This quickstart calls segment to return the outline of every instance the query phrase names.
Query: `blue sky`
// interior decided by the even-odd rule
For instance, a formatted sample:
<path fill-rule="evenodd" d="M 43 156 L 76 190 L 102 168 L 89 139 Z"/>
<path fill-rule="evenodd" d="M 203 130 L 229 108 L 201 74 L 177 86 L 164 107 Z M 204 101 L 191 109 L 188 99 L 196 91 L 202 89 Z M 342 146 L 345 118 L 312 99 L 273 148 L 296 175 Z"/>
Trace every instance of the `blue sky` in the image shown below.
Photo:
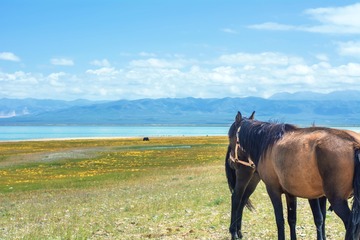
<path fill-rule="evenodd" d="M 195 97 L 200 98 L 243 97 L 249 96 L 268 97 L 279 92 L 313 91 L 324 93 L 340 90 L 360 90 L 360 2 L 343 0 L 298 1 L 282 0 L 222 1 L 206 0 L 133 0 L 105 1 L 34 0 L 30 1 L 2 0 L 0 6 L 0 98 L 27 98 L 72 100 L 82 98 L 94 100 L 113 100 L 122 99 Z"/>

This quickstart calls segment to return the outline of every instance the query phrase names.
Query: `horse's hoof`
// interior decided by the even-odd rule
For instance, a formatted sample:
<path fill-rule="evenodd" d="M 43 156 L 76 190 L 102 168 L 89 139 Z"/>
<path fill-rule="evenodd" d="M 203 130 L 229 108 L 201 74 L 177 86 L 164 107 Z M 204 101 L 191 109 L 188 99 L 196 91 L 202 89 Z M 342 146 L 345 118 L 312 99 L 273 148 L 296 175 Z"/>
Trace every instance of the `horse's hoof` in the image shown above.
<path fill-rule="evenodd" d="M 232 238 L 230 239 L 235 240 L 243 239 L 242 238 L 242 234 L 240 234 L 240 236 L 237 234 L 232 234 Z"/>

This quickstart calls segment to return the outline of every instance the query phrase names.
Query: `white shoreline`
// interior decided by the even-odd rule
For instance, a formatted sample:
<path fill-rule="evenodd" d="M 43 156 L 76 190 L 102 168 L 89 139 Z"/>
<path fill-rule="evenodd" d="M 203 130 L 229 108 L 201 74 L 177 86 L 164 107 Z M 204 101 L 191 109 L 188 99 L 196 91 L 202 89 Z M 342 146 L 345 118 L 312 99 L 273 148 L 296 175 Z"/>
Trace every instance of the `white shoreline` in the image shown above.
<path fill-rule="evenodd" d="M 106 140 L 127 139 L 139 139 L 142 141 L 144 137 L 148 137 L 151 141 L 151 138 L 169 138 L 174 137 L 178 138 L 189 137 L 225 137 L 228 135 L 182 135 L 177 136 L 173 135 L 173 136 L 168 135 L 166 136 L 128 136 L 108 137 L 78 137 L 58 138 L 49 138 L 29 139 L 25 139 L 5 140 L 0 140 L 0 143 L 9 142 L 18 142 L 39 141 L 63 141 L 70 140 L 68 141 L 75 140 Z"/>

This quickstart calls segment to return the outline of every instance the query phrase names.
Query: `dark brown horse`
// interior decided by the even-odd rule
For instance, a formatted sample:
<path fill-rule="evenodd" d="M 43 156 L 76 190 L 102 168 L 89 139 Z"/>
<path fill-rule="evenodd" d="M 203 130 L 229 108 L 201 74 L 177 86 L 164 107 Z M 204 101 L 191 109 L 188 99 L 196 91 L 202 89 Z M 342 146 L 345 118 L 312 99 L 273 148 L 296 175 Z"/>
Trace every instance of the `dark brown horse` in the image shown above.
<path fill-rule="evenodd" d="M 325 196 L 327 197 L 334 211 L 344 223 L 346 231 L 345 240 L 360 239 L 360 143 L 358 135 L 353 132 L 321 127 L 299 128 L 293 125 L 273 123 L 250 120 L 242 118 L 238 129 L 237 138 L 239 144 L 235 146 L 244 155 L 253 161 L 260 178 L 264 182 L 274 208 L 278 232 L 278 239 L 285 239 L 283 209 L 281 195 L 285 194 L 292 199 L 299 197 L 313 199 Z M 351 211 L 348 205 L 348 199 L 353 195 L 353 202 Z"/>
<path fill-rule="evenodd" d="M 225 160 L 225 169 L 228 182 L 229 188 L 232 194 L 231 199 L 231 221 L 229 230 L 232 236 L 232 239 L 238 239 L 243 237 L 241 230 L 242 216 L 244 207 L 247 206 L 251 211 L 253 208 L 249 200 L 250 195 L 253 193 L 260 180 L 259 176 L 253 167 L 231 160 L 231 154 L 234 154 L 235 146 L 232 140 L 236 139 L 236 132 L 239 126 L 237 121 L 235 121 L 230 128 L 228 133 L 229 139 L 229 144 Z M 244 160 L 244 163 L 249 161 L 246 160 L 247 156 L 243 155 L 239 155 L 239 158 Z M 254 119 L 254 111 L 249 119 Z"/>
<path fill-rule="evenodd" d="M 259 176 L 247 158 L 248 156 L 238 148 L 237 157 L 235 157 L 236 141 L 236 134 L 241 122 L 243 119 L 239 111 L 234 122 L 230 128 L 228 133 L 229 139 L 229 144 L 225 160 L 225 170 L 230 190 L 232 194 L 231 201 L 231 221 L 229 230 L 232 236 L 232 239 L 242 239 L 241 225 L 243 210 L 246 205 L 251 210 L 252 206 L 249 200 L 250 195 L 253 193 L 260 180 Z M 326 206 L 326 197 L 321 197 L 323 198 L 309 200 L 310 205 L 312 210 L 317 231 L 317 239 L 320 240 L 325 239 L 325 228 Z M 288 222 L 291 232 L 291 239 L 296 239 L 296 198 L 292 198 L 292 196 L 287 196 L 288 210 Z M 254 111 L 248 119 L 253 121 L 255 112 Z"/>

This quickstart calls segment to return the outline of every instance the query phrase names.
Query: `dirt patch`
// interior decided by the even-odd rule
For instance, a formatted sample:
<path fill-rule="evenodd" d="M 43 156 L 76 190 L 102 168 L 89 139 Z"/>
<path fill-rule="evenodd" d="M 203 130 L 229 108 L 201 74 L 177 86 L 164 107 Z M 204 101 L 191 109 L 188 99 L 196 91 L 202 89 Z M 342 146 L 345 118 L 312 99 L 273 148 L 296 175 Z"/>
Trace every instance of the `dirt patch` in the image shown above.
<path fill-rule="evenodd" d="M 85 148 L 83 149 L 71 149 L 64 151 L 35 153 L 31 154 L 28 153 L 23 155 L 18 155 L 9 157 L 1 162 L 0 163 L 0 168 L 13 166 L 21 164 L 38 163 L 50 162 L 68 159 L 74 159 L 93 158 L 99 155 L 99 150 L 105 150 L 105 148 Z"/>
<path fill-rule="evenodd" d="M 41 157 L 40 161 L 46 161 L 44 162 L 51 161 L 55 161 L 63 159 L 74 159 L 85 158 L 94 157 L 94 155 L 96 155 L 94 150 L 85 149 L 78 149 L 80 150 L 75 150 L 60 152 L 44 154 L 45 155 Z"/>

